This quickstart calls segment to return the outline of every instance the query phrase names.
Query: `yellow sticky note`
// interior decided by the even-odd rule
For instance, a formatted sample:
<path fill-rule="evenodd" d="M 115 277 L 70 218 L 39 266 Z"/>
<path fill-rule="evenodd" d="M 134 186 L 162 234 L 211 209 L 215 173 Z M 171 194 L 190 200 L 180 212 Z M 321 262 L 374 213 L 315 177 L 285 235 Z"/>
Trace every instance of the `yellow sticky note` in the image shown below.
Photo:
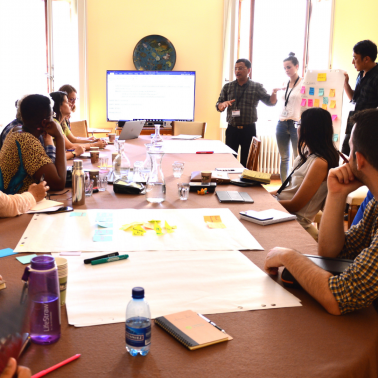
<path fill-rule="evenodd" d="M 317 81 L 326 81 L 326 73 L 319 73 L 317 77 Z"/>
<path fill-rule="evenodd" d="M 322 109 L 327 110 L 327 104 L 322 104 Z"/>
<path fill-rule="evenodd" d="M 332 109 L 334 109 L 336 106 L 336 101 L 335 100 L 331 100 L 330 107 Z"/>
<path fill-rule="evenodd" d="M 314 107 L 319 107 L 319 99 L 315 99 L 314 102 Z"/>
<path fill-rule="evenodd" d="M 221 222 L 206 222 L 209 228 L 212 229 L 223 229 L 227 227 Z"/>
<path fill-rule="evenodd" d="M 206 222 L 222 222 L 220 216 L 204 216 L 205 223 Z"/>
<path fill-rule="evenodd" d="M 167 222 L 166 220 L 165 223 L 165 228 L 168 234 L 169 233 L 173 233 L 174 231 L 173 232 L 173 227 L 170 226 Z"/>
<path fill-rule="evenodd" d="M 156 221 L 154 224 L 154 227 L 156 234 L 160 236 L 160 235 L 164 235 L 164 234 L 161 227 L 160 226 Z"/>
<path fill-rule="evenodd" d="M 134 229 L 133 227 L 132 234 L 135 236 L 143 236 L 146 231 L 139 227 L 140 228 L 135 227 Z"/>
<path fill-rule="evenodd" d="M 335 97 L 335 89 L 330 89 L 329 96 L 330 97 Z"/>
<path fill-rule="evenodd" d="M 159 223 L 162 221 L 158 220 L 151 220 L 148 222 L 153 223 Z"/>
<path fill-rule="evenodd" d="M 143 222 L 131 222 L 133 223 L 126 224 L 122 226 L 121 227 L 120 229 L 124 231 L 126 231 L 130 229 L 135 226 L 143 225 Z"/>

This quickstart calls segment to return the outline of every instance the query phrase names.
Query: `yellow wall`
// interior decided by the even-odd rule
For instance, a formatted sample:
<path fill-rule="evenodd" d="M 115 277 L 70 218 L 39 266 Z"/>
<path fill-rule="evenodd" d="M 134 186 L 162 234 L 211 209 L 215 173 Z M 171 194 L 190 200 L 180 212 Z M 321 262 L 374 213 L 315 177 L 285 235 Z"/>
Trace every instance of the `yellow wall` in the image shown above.
<path fill-rule="evenodd" d="M 335 0 L 334 32 L 333 39 L 332 67 L 341 69 L 347 71 L 349 75 L 352 88 L 354 88 L 356 78 L 358 73 L 352 64 L 353 47 L 357 42 L 365 39 L 369 39 L 378 44 L 378 24 L 377 20 L 378 8 L 378 2 L 375 0 Z"/>
<path fill-rule="evenodd" d="M 175 46 L 177 58 L 174 70 L 191 70 L 196 71 L 195 121 L 204 121 L 208 122 L 206 138 L 219 139 L 219 114 L 214 107 L 221 89 L 223 9 L 223 0 L 88 0 L 87 5 L 87 56 L 89 104 L 89 127 L 100 128 L 107 128 L 115 124 L 106 122 L 106 70 L 135 70 L 132 58 L 132 54 L 135 46 L 140 39 L 151 34 L 158 34 L 168 38 Z"/>

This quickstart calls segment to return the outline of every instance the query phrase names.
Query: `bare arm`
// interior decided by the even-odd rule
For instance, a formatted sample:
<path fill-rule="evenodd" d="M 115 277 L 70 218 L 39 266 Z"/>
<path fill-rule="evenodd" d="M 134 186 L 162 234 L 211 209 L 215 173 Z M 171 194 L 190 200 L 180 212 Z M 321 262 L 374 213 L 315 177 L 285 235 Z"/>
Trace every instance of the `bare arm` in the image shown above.
<path fill-rule="evenodd" d="M 351 100 L 352 100 L 354 94 L 354 90 L 352 90 L 351 86 L 349 84 L 349 75 L 346 73 L 344 73 L 345 79 L 344 84 L 344 88 L 347 95 L 350 101 Z"/>
<path fill-rule="evenodd" d="M 279 200 L 280 204 L 287 210 L 292 213 L 295 213 L 302 209 L 311 199 L 316 193 L 323 181 L 326 179 L 328 171 L 328 163 L 320 158 L 315 159 L 305 177 L 298 191 L 291 200 Z"/>
<path fill-rule="evenodd" d="M 332 274 L 320 268 L 300 253 L 291 249 L 276 247 L 267 254 L 265 262 L 265 269 L 269 274 L 276 275 L 278 274 L 278 267 L 285 266 L 295 278 L 302 287 L 305 290 L 325 308 L 330 314 L 337 315 L 341 314 L 338 304 L 329 287 L 328 281 Z"/>
<path fill-rule="evenodd" d="M 277 88 L 273 89 L 273 91 L 270 97 L 270 103 L 274 105 L 277 103 L 277 93 L 280 89 L 281 88 Z"/>
<path fill-rule="evenodd" d="M 348 163 L 337 168 L 331 169 L 329 173 L 327 182 L 328 188 L 328 194 L 325 209 L 323 213 L 320 227 L 318 245 L 319 245 L 318 250 L 319 255 L 327 257 L 335 257 L 339 254 L 343 247 L 345 242 L 345 235 L 343 225 L 343 217 L 346 201 L 348 194 L 355 190 L 363 184 L 355 178 Z"/>

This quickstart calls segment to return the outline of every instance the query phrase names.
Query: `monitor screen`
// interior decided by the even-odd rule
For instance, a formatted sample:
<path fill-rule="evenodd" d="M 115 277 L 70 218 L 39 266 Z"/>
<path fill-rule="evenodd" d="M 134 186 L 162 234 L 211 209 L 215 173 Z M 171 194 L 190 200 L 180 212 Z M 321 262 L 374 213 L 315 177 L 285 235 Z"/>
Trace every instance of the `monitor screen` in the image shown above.
<path fill-rule="evenodd" d="M 108 70 L 106 75 L 107 87 L 107 121 L 114 121 L 145 120 L 160 121 L 194 121 L 195 97 L 195 71 L 112 71 Z"/>

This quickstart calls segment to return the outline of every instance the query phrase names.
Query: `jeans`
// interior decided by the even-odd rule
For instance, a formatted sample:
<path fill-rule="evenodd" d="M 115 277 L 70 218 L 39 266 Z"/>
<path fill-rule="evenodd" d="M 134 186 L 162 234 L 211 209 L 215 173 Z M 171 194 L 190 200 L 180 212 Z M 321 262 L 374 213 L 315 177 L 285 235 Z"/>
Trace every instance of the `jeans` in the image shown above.
<path fill-rule="evenodd" d="M 298 155 L 297 147 L 298 141 L 297 129 L 294 126 L 294 120 L 287 120 L 285 121 L 279 121 L 276 128 L 276 135 L 277 143 L 279 151 L 281 157 L 280 168 L 280 174 L 282 183 L 285 181 L 289 174 L 290 158 L 290 139 L 292 145 L 294 157 L 295 159 Z"/>

